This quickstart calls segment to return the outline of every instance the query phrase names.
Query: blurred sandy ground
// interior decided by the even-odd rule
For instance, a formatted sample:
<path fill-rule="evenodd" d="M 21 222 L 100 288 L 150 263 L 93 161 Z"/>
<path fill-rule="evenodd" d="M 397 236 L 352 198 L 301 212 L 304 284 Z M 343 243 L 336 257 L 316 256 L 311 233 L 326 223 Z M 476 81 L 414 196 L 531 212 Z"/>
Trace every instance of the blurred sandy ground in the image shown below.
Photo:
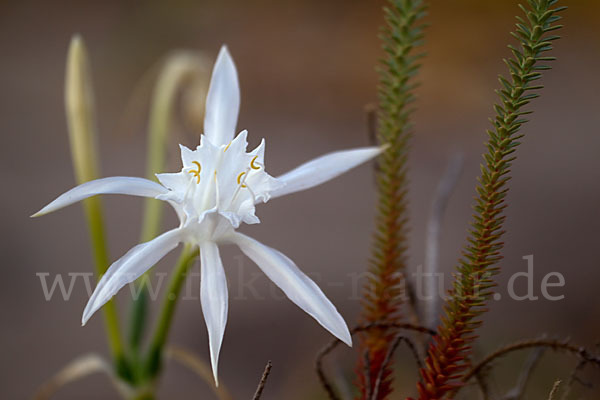
<path fill-rule="evenodd" d="M 84 2 L 4 1 L 0 3 L 1 161 L 2 258 L 0 398 L 25 400 L 52 372 L 83 352 L 107 352 L 98 316 L 82 329 L 79 323 L 86 296 L 83 286 L 77 285 L 71 301 L 45 301 L 36 272 L 66 273 L 92 270 L 83 216 L 77 206 L 35 221 L 27 216 L 73 184 L 63 109 L 64 60 L 71 34 L 82 32 L 91 54 L 96 89 L 104 175 L 143 175 L 145 108 L 126 119 L 124 113 L 141 76 L 167 52 L 175 48 L 199 49 L 214 57 L 221 43 L 228 43 L 239 67 L 243 97 L 239 128 L 249 129 L 252 146 L 265 136 L 269 171 L 277 174 L 323 152 L 368 144 L 363 106 L 375 100 L 376 75 L 373 67 L 380 55 L 377 29 L 381 21 L 380 2 L 314 1 L 194 1 Z M 598 339 L 600 308 L 597 294 L 600 190 L 599 80 L 598 1 L 571 1 L 554 70 L 546 74 L 544 96 L 536 102 L 534 120 L 525 127 L 526 138 L 519 151 L 511 187 L 503 282 L 510 271 L 525 270 L 524 255 L 534 254 L 537 295 L 543 274 L 557 270 L 566 276 L 565 300 L 557 302 L 494 302 L 482 332 L 485 349 L 523 337 L 549 332 L 592 346 Z M 496 75 L 506 70 L 501 62 L 517 10 L 513 1 L 433 0 L 427 35 L 427 59 L 422 75 L 411 164 L 411 266 L 422 264 L 424 231 L 431 196 L 449 155 L 458 149 L 466 154 L 465 171 L 448 209 L 442 253 L 444 268 L 451 269 L 464 240 L 485 131 L 495 97 Z M 372 169 L 365 166 L 323 187 L 270 203 L 258 211 L 263 223 L 243 230 L 287 254 L 310 274 L 320 274 L 319 282 L 352 325 L 360 309 L 348 274 L 363 271 L 368 257 L 374 204 Z M 250 398 L 267 359 L 275 365 L 264 399 L 322 398 L 313 370 L 314 353 L 331 337 L 288 301 L 274 299 L 264 276 L 255 282 L 262 299 L 232 299 L 229 322 L 220 364 L 221 379 L 239 399 Z M 141 200 L 110 197 L 105 200 L 112 257 L 118 257 L 138 241 Z M 207 338 L 198 301 L 185 301 L 179 308 L 171 341 L 207 357 Z M 162 388 L 163 398 L 211 398 L 207 386 L 179 366 L 169 364 Z M 94 376 L 63 390 L 57 399 L 97 399 L 116 398 L 103 376 Z M 531 395 L 547 394 L 554 379 L 567 376 L 574 364 L 570 359 L 549 357 Z M 247 260 L 239 267 L 240 252 L 231 248 L 224 256 L 232 289 L 258 269 Z M 180 124 L 177 129 L 190 147 L 197 142 L 197 134 Z M 408 383 L 402 394 L 412 393 L 414 379 L 410 373 L 401 380 Z M 517 370 L 509 358 L 505 379 L 513 379 Z M 157 271 L 169 272 L 169 258 Z M 170 161 L 173 171 L 179 166 L 175 158 Z"/>

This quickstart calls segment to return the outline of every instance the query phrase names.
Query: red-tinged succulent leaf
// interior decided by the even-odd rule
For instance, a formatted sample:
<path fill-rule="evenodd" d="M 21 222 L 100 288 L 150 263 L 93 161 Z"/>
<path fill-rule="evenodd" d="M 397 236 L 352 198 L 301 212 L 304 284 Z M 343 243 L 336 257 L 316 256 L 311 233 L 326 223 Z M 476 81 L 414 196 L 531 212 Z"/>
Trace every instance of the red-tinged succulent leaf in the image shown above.
<path fill-rule="evenodd" d="M 495 284 L 491 278 L 500 271 L 496 265 L 502 258 L 500 254 L 504 244 L 500 239 L 505 232 L 502 228 L 506 217 L 502 213 L 507 206 L 505 202 L 511 163 L 515 160 L 514 151 L 523 135 L 518 133 L 524 121 L 517 117 L 524 114 L 523 108 L 534 97 L 528 92 L 541 88 L 531 83 L 540 77 L 540 71 L 549 69 L 540 63 L 550 60 L 542 54 L 552 49 L 551 41 L 559 37 L 546 38 L 545 34 L 558 28 L 557 22 L 560 18 L 555 14 L 565 8 L 554 8 L 558 0 L 528 0 L 531 10 L 527 13 L 528 25 L 518 24 L 515 36 L 520 41 L 521 49 L 511 48 L 515 58 L 507 62 L 511 79 L 499 78 L 504 89 L 498 92 L 502 103 L 494 107 L 497 115 L 493 121 L 494 129 L 488 132 L 487 151 L 478 181 L 474 218 L 465 250 L 454 275 L 454 285 L 446 304 L 437 335 L 430 345 L 424 367 L 421 371 L 421 381 L 417 385 L 420 400 L 438 400 L 462 384 L 461 375 L 468 365 L 471 349 L 470 345 L 477 337 L 474 332 L 482 323 L 479 317 L 488 310 L 485 306 Z"/>
<path fill-rule="evenodd" d="M 365 287 L 363 309 L 360 317 L 364 323 L 396 323 L 401 321 L 404 275 L 406 268 L 407 228 L 407 166 L 408 144 L 411 134 L 409 119 L 412 109 L 414 83 L 412 78 L 419 67 L 418 61 L 421 56 L 415 50 L 422 40 L 424 28 L 421 21 L 426 12 L 423 0 L 388 0 L 384 10 L 386 23 L 382 35 L 385 58 L 380 69 L 378 132 L 378 139 L 381 144 L 388 144 L 387 150 L 380 156 L 377 177 L 379 200 L 377 211 L 376 230 L 368 281 Z M 358 376 L 357 383 L 360 394 L 359 399 L 371 398 L 376 393 L 376 400 L 388 399 L 391 392 L 392 367 L 385 361 L 398 329 L 383 328 L 366 331 L 361 337 L 359 354 L 367 354 L 368 366 L 364 357 L 360 356 L 356 371 Z M 379 388 L 374 387 L 379 381 Z"/>

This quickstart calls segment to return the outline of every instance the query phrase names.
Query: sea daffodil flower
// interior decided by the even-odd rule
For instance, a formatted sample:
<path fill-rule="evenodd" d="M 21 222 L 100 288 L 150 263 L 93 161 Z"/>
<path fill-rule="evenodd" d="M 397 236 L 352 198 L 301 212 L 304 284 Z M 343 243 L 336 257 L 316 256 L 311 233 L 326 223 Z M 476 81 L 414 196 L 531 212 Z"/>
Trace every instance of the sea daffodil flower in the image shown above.
<path fill-rule="evenodd" d="M 95 195 L 104 194 L 123 194 L 155 198 L 168 202 L 175 209 L 181 224 L 148 242 L 137 245 L 110 266 L 98 283 L 83 313 L 82 324 L 86 323 L 90 317 L 124 286 L 139 277 L 182 242 L 199 247 L 201 262 L 201 304 L 208 331 L 211 361 L 216 381 L 218 357 L 226 324 L 228 309 L 228 294 L 226 278 L 219 252 L 219 245 L 235 244 L 297 305 L 343 342 L 351 346 L 351 336 L 343 318 L 317 285 L 309 278 L 285 255 L 235 230 L 243 223 L 255 224 L 260 222 L 255 213 L 255 205 L 285 195 L 310 188 L 325 182 L 377 156 L 382 150 L 378 147 L 369 147 L 331 153 L 308 162 L 276 178 L 266 173 L 264 162 L 264 140 L 252 152 L 246 152 L 246 130 L 234 136 L 239 111 L 240 93 L 236 68 L 227 48 L 223 46 L 214 67 L 206 103 L 205 123 L 199 146 L 193 151 L 181 145 L 182 171 L 175 173 L 156 174 L 160 183 L 137 177 L 110 177 L 87 182 L 67 191 L 33 216 L 40 216 Z"/>

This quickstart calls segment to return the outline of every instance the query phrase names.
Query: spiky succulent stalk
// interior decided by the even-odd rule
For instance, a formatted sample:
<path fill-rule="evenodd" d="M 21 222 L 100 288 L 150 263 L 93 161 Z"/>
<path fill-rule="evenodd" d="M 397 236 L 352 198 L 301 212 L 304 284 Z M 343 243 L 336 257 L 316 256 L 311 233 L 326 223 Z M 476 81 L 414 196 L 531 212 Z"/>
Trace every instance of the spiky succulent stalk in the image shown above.
<path fill-rule="evenodd" d="M 535 83 L 549 67 L 544 63 L 555 58 L 543 56 L 552 49 L 552 42 L 560 37 L 548 34 L 562 26 L 555 24 L 561 18 L 556 14 L 566 7 L 554 7 L 558 0 L 528 0 L 529 8 L 521 6 L 526 18 L 517 17 L 517 28 L 513 35 L 520 42 L 520 48 L 509 46 L 514 57 L 504 61 L 509 68 L 510 78 L 499 77 L 502 88 L 497 91 L 501 101 L 494 108 L 496 115 L 492 121 L 493 129 L 487 131 L 489 137 L 477 189 L 474 219 L 468 237 L 468 241 L 458 266 L 453 288 L 444 308 L 445 312 L 435 340 L 431 343 L 425 365 L 421 372 L 421 380 L 418 384 L 419 400 L 441 399 L 451 390 L 461 385 L 459 378 L 468 364 L 471 343 L 476 337 L 474 331 L 482 323 L 479 317 L 486 311 L 485 307 L 495 285 L 493 277 L 499 270 L 497 265 L 501 258 L 503 227 L 505 219 L 504 211 L 506 207 L 507 183 L 510 178 L 510 168 L 515 158 L 515 151 L 523 135 L 519 132 L 526 121 L 523 116 L 532 112 L 523 108 L 539 95 L 534 91 L 543 88 Z"/>
<path fill-rule="evenodd" d="M 422 55 L 414 50 L 421 44 L 423 37 L 422 19 L 427 9 L 422 0 L 390 0 L 384 10 L 386 23 L 381 34 L 385 56 L 380 70 L 378 129 L 378 141 L 389 146 L 380 158 L 377 179 L 379 197 L 374 246 L 368 281 L 365 288 L 362 318 L 364 322 L 397 323 L 401 318 L 400 308 L 403 296 L 402 287 L 406 268 L 407 226 L 407 160 L 411 126 L 409 118 L 413 110 L 411 105 L 415 99 L 413 78 L 420 66 L 418 62 Z M 391 391 L 391 367 L 383 364 L 396 331 L 390 328 L 370 329 L 361 340 L 361 350 L 368 358 L 368 368 L 362 355 L 357 368 L 358 384 L 362 398 L 373 398 L 375 381 L 381 382 L 375 395 L 377 399 L 385 399 Z"/>

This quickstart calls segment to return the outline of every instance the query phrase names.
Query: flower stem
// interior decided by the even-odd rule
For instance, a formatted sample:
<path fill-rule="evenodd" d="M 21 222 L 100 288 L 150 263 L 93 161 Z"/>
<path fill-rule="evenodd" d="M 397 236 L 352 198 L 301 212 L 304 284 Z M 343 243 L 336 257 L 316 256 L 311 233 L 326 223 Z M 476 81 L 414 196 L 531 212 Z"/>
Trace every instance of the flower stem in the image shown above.
<path fill-rule="evenodd" d="M 94 100 L 87 54 L 84 43 L 80 36 L 74 36 L 71 42 L 68 55 L 65 85 L 65 104 L 72 158 L 76 179 L 79 184 L 98 178 L 98 172 L 99 168 L 97 160 L 95 123 L 94 116 Z M 104 227 L 101 203 L 97 197 L 84 200 L 84 209 L 95 259 L 96 275 L 99 277 L 105 273 L 109 265 L 109 259 Z M 103 308 L 103 312 L 110 349 L 116 365 L 117 374 L 126 379 L 130 378 L 129 370 L 120 333 L 118 316 L 114 301 L 107 302 Z"/>
<path fill-rule="evenodd" d="M 97 198 L 92 198 L 84 201 L 84 208 L 88 225 L 90 237 L 94 254 L 96 269 L 96 275 L 99 277 L 105 273 L 109 264 L 103 219 L 100 200 Z M 126 380 L 130 380 L 131 376 L 130 371 L 125 354 L 119 324 L 119 319 L 115 303 L 112 299 L 106 303 L 102 309 L 109 345 L 116 369 L 117 374 Z"/>
<path fill-rule="evenodd" d="M 166 342 L 171 325 L 177 303 L 182 286 L 186 279 L 188 270 L 192 265 L 194 260 L 198 255 L 198 251 L 194 249 L 192 245 L 186 245 L 181 253 L 164 299 L 158 321 L 154 332 L 145 366 L 145 374 L 146 378 L 153 379 L 159 371 L 161 366 L 163 349 Z"/>

